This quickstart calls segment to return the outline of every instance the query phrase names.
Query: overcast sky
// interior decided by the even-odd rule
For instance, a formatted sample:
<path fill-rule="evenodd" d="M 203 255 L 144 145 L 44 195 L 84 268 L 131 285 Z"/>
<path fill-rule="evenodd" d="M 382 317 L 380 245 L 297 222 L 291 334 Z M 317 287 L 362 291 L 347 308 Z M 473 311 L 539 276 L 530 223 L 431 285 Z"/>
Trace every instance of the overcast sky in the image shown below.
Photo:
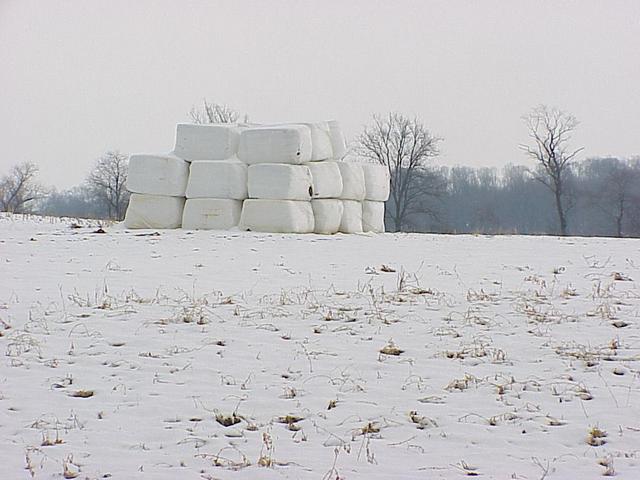
<path fill-rule="evenodd" d="M 232 106 L 258 122 L 298 121 L 334 118 L 342 122 L 348 137 L 352 140 L 375 112 L 396 111 L 420 117 L 433 132 L 444 138 L 440 162 L 455 165 L 496 166 L 527 161 L 516 145 L 527 138 L 521 115 L 540 102 L 572 112 L 581 122 L 575 137 L 575 146 L 585 146 L 585 155 L 640 155 L 640 1 L 540 1 L 467 1 L 331 0 L 180 1 L 0 0 L 0 175 L 18 161 L 38 162 L 43 183 L 67 187 L 82 181 L 95 159 L 110 148 L 126 152 L 171 151 L 176 123 L 187 120 L 190 108 L 204 97 Z"/>

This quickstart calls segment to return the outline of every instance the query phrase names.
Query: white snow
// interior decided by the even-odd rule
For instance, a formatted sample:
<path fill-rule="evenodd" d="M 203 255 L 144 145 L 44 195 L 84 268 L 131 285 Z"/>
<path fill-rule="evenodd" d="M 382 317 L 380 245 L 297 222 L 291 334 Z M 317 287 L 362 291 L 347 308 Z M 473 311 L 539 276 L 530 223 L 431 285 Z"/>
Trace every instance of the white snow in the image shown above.
<path fill-rule="evenodd" d="M 130 231 L 114 227 L 99 234 L 95 224 L 73 229 L 65 220 L 0 216 L 0 439 L 0 478 L 27 478 L 46 479 L 79 474 L 78 478 L 152 479 L 408 479 L 429 478 L 556 479 L 601 478 L 609 464 L 619 479 L 640 477 L 640 287 L 640 241 L 630 239 L 372 234 L 336 236 L 263 234 L 248 232 Z M 234 419 L 239 423 L 226 428 L 215 420 Z"/>

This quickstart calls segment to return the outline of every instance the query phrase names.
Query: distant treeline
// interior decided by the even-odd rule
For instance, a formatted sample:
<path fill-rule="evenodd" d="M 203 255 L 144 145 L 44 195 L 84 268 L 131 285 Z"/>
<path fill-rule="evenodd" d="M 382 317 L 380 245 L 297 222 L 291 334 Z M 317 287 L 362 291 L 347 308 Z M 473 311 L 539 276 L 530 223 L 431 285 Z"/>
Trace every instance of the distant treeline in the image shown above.
<path fill-rule="evenodd" d="M 35 213 L 44 215 L 99 219 L 123 220 L 129 199 L 129 193 L 125 186 L 128 173 L 128 155 L 115 151 L 108 151 L 94 163 L 88 176 L 81 185 L 62 191 L 41 184 L 37 181 L 38 165 L 28 162 L 15 165 L 8 173 L 0 178 L 0 211 L 19 213 Z"/>
<path fill-rule="evenodd" d="M 492 168 L 451 167 L 427 168 L 420 172 L 423 195 L 420 211 L 410 215 L 404 230 L 420 232 L 506 234 L 557 234 L 558 230 L 554 201 L 547 188 L 524 166 L 508 165 L 500 170 Z M 568 230 L 571 235 L 626 236 L 640 237 L 640 160 L 623 160 L 615 158 L 594 158 L 573 164 L 567 184 L 569 188 Z M 109 218 L 114 216 L 104 198 L 95 188 L 86 185 L 63 191 L 52 191 L 34 206 L 36 212 L 49 215 L 94 218 Z M 391 200 L 387 210 L 392 209 Z"/>
<path fill-rule="evenodd" d="M 36 204 L 32 210 L 36 213 L 53 216 L 81 218 L 106 219 L 119 219 L 114 217 L 109 210 L 109 206 L 103 196 L 87 185 L 82 185 L 65 190 L 52 190 Z"/>
<path fill-rule="evenodd" d="M 553 107 L 539 105 L 522 117 L 529 135 L 529 143 L 518 146 L 536 166 L 533 170 L 517 165 L 508 165 L 503 168 L 435 167 L 432 162 L 439 154 L 440 137 L 431 133 L 418 117 L 410 118 L 399 113 L 375 116 L 353 143 L 352 153 L 362 159 L 387 166 L 390 174 L 391 196 L 386 205 L 385 225 L 388 231 L 406 231 L 446 233 L 521 234 L 547 234 L 597 236 L 640 237 L 640 159 L 592 158 L 578 162 L 577 157 L 584 149 L 570 147 L 571 134 L 579 124 L 575 116 Z M 111 150 L 98 159 L 83 185 L 64 191 L 46 188 L 36 181 L 37 167 L 33 162 L 16 165 L 0 179 L 0 210 L 11 212 L 32 212 L 50 215 L 118 220 L 123 219 L 129 199 L 125 186 L 128 172 L 128 155 Z M 192 109 L 191 118 L 194 123 L 235 123 L 242 115 L 225 105 L 205 100 L 202 107 Z"/>
<path fill-rule="evenodd" d="M 554 200 L 546 186 L 542 184 L 530 170 L 523 166 L 508 165 L 500 170 L 492 168 L 447 167 L 425 169 L 421 173 L 422 183 L 429 186 L 422 199 L 418 213 L 411 213 L 404 229 L 409 231 L 444 233 L 527 234 L 557 234 L 559 229 Z M 567 178 L 568 220 L 568 235 L 629 236 L 640 237 L 640 159 L 624 160 L 614 158 L 593 158 L 572 164 Z"/>

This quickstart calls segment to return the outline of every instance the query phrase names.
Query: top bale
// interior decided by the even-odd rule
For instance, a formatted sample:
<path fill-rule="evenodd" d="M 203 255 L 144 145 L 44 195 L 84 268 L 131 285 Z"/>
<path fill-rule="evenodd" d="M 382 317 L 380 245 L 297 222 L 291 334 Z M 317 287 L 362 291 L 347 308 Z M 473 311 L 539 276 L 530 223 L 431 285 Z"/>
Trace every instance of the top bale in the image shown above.
<path fill-rule="evenodd" d="M 239 159 L 248 164 L 269 163 L 301 164 L 309 162 L 311 158 L 312 146 L 310 129 L 303 125 L 288 125 L 284 126 L 274 126 L 250 128 L 241 131 L 238 152 Z"/>
<path fill-rule="evenodd" d="M 237 154 L 240 132 L 240 127 L 235 124 L 193 124 L 183 123 L 177 125 L 176 132 L 176 139 L 174 151 L 175 155 L 187 161 L 206 160 L 224 160 L 233 157 Z"/>

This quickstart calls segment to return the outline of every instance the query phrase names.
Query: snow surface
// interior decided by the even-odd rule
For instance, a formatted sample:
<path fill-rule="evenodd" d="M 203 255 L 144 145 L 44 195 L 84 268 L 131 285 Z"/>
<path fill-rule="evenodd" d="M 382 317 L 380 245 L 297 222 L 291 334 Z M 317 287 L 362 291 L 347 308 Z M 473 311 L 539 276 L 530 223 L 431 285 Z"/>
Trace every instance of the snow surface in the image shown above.
<path fill-rule="evenodd" d="M 152 479 L 324 479 L 494 478 L 540 479 L 599 478 L 607 472 L 628 480 L 640 477 L 640 288 L 640 242 L 636 240 L 534 237 L 446 236 L 407 234 L 315 236 L 239 232 L 127 231 L 120 227 L 105 227 L 106 233 L 87 223 L 71 229 L 69 220 L 1 216 L 0 229 L 0 348 L 5 354 L 0 365 L 0 479 L 34 478 L 77 478 Z"/>

